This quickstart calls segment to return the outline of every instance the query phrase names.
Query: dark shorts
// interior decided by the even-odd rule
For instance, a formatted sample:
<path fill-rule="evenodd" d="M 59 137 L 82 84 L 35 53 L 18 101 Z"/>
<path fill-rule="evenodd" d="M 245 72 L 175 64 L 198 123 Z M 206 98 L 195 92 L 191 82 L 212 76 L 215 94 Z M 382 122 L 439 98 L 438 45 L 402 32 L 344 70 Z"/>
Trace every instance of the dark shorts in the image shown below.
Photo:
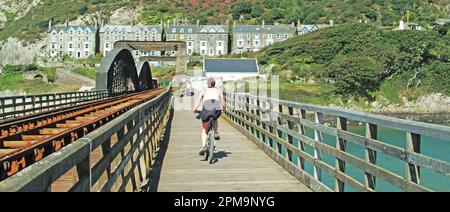
<path fill-rule="evenodd" d="M 206 101 L 204 104 L 202 111 L 200 112 L 199 119 L 202 120 L 203 123 L 208 122 L 209 122 L 212 117 L 215 121 L 216 120 L 221 117 L 222 111 L 219 101 Z"/>

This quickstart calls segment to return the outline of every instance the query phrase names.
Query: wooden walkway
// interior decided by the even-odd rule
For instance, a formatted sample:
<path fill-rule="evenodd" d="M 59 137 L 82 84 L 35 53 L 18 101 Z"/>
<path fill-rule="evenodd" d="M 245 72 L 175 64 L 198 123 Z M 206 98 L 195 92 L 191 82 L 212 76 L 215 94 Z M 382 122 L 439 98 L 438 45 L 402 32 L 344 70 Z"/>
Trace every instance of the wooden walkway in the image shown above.
<path fill-rule="evenodd" d="M 220 120 L 220 131 L 222 138 L 218 144 L 218 153 L 219 161 L 215 164 L 211 165 L 198 156 L 201 144 L 200 129 L 201 129 L 199 120 L 195 119 L 194 114 L 189 111 L 175 111 L 174 118 L 170 130 L 169 144 L 162 163 L 160 172 L 159 180 L 156 191 L 161 192 L 272 192 L 300 192 L 311 191 L 308 188 L 286 171 L 262 151 L 253 143 L 224 120 Z"/>

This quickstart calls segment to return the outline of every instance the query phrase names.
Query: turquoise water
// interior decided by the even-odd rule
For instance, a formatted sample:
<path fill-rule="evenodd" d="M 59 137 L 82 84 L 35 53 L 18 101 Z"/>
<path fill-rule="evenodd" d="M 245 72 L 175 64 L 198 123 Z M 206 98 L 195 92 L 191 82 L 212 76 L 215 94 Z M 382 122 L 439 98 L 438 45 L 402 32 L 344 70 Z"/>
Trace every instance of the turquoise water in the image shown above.
<path fill-rule="evenodd" d="M 421 149 L 421 154 L 445 161 L 450 163 L 450 141 L 443 140 L 422 136 Z M 450 178 L 437 173 L 429 169 L 421 168 L 421 173 L 420 184 L 435 191 L 450 191 Z M 377 152 L 377 165 L 386 169 L 403 177 L 406 177 L 406 163 L 394 157 Z M 378 128 L 378 140 L 402 148 L 406 148 L 406 132 L 385 128 Z M 347 140 L 347 152 L 361 159 L 365 158 L 365 149 L 361 146 Z M 346 163 L 346 173 L 364 185 L 364 172 L 348 163 Z M 376 191 L 402 191 L 377 177 L 376 186 Z M 322 180 L 325 185 L 332 189 L 334 188 L 334 178 L 323 170 L 322 173 Z M 349 126 L 348 131 L 361 135 L 365 135 L 365 126 Z M 335 168 L 335 157 L 322 152 L 323 161 Z M 329 145 L 335 147 L 336 143 L 336 137 L 323 134 L 324 142 Z M 311 175 L 313 175 L 313 167 L 311 163 L 307 161 L 305 163 L 305 170 Z M 314 151 L 312 147 L 305 145 L 307 154 L 314 155 Z M 314 131 L 307 128 L 307 136 L 314 139 Z M 292 162 L 297 164 L 299 155 L 293 154 Z M 345 191 L 355 191 L 349 185 L 345 185 Z M 285 155 L 286 149 L 283 145 L 281 154 Z M 293 144 L 298 147 L 298 142 L 294 139 Z M 282 136 L 286 139 L 286 134 Z"/>

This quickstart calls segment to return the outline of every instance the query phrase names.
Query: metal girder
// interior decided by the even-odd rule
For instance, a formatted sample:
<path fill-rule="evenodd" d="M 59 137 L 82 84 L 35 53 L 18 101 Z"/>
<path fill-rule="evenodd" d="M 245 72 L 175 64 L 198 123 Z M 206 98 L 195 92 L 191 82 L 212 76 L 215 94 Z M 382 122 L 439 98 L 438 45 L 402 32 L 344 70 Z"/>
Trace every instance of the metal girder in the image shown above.
<path fill-rule="evenodd" d="M 177 61 L 177 57 L 159 57 L 150 56 L 146 57 L 141 57 L 140 60 L 143 61 L 151 61 L 168 62 L 175 62 Z"/>

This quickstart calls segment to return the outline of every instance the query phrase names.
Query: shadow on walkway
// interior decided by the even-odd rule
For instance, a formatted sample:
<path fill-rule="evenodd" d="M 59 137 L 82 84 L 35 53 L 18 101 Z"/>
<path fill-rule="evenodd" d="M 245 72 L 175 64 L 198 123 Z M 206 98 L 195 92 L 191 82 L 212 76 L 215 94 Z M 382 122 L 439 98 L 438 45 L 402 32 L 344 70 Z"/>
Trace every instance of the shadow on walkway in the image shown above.
<path fill-rule="evenodd" d="M 171 128 L 174 115 L 174 111 L 172 108 L 171 115 L 167 123 L 165 131 L 162 140 L 160 144 L 161 144 L 156 157 L 155 162 L 149 174 L 148 175 L 148 181 L 146 185 L 145 185 L 141 188 L 141 192 L 157 192 L 162 170 L 163 165 L 166 153 L 169 145 L 171 133 Z"/>

